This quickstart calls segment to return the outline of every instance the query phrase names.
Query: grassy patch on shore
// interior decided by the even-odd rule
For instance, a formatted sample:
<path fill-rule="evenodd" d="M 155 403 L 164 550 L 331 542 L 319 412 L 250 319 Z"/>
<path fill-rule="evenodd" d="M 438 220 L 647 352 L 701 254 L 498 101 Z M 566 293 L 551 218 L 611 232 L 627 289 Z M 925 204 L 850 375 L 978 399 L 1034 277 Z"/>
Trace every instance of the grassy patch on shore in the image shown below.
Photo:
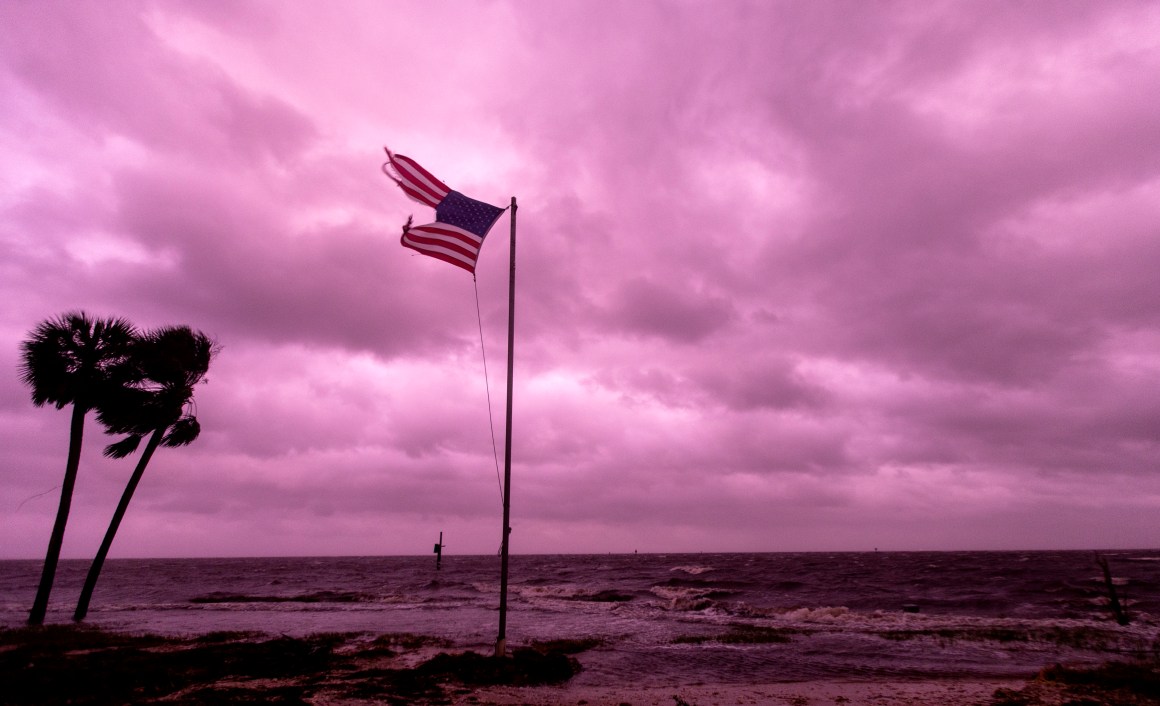
<path fill-rule="evenodd" d="M 296 638 L 240 632 L 219 632 L 188 639 L 126 634 L 75 626 L 51 626 L 0 631 L 0 702 L 14 706 L 38 704 L 172 704 L 188 706 L 229 703 L 306 704 L 322 695 L 392 704 L 445 703 L 448 685 L 547 684 L 568 680 L 580 665 L 562 652 L 549 649 L 521 649 L 506 658 L 485 657 L 471 652 L 441 653 L 413 667 L 400 667 L 391 661 L 397 650 L 451 647 L 446 641 L 408 634 L 388 634 L 368 641 L 365 633 L 329 633 Z"/>

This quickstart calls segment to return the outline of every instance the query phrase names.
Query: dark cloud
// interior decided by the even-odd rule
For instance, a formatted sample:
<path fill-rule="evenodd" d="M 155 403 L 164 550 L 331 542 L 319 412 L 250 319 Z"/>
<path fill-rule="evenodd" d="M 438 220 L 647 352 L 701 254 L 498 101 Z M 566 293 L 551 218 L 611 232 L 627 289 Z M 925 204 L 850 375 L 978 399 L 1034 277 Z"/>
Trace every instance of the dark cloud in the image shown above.
<path fill-rule="evenodd" d="M 654 336 L 676 343 L 700 343 L 727 324 L 732 316 L 732 307 L 726 298 L 707 294 L 702 291 L 689 291 L 677 286 L 635 278 L 618 285 L 613 295 L 608 318 L 612 328 L 633 335 Z"/>
<path fill-rule="evenodd" d="M 37 556 L 52 520 L 53 495 L 26 500 L 59 482 L 67 414 L 32 408 L 14 373 L 20 338 L 41 319 L 72 309 L 127 316 L 143 326 L 186 322 L 213 335 L 224 348 L 196 398 L 205 433 L 192 447 L 159 453 L 118 546 L 127 554 L 392 553 L 428 545 L 432 518 L 468 539 L 460 551 L 494 552 L 497 490 L 488 412 L 502 447 L 510 220 L 502 217 L 484 245 L 477 278 L 397 246 L 401 223 L 432 217 L 429 208 L 407 201 L 379 171 L 382 143 L 411 156 L 467 194 L 503 206 L 518 197 L 515 430 L 516 522 L 525 551 L 863 549 L 867 543 L 916 548 L 1150 545 L 1159 537 L 1143 509 L 1156 495 L 1160 405 L 1152 391 L 1157 370 L 1160 160 L 1153 5 L 1128 1 L 1031 8 L 1007 3 L 864 6 L 852 3 L 687 5 L 580 2 L 357 6 L 117 2 L 97 4 L 0 4 L 0 90 L 8 99 L 0 117 L 0 266 L 5 296 L 0 329 L 11 372 L 0 384 L 8 474 L 0 485 L 0 507 L 17 507 L 11 556 Z M 102 436 L 91 429 L 66 554 L 89 555 L 127 469 L 99 458 Z M 432 56 L 422 72 L 399 58 Z"/>

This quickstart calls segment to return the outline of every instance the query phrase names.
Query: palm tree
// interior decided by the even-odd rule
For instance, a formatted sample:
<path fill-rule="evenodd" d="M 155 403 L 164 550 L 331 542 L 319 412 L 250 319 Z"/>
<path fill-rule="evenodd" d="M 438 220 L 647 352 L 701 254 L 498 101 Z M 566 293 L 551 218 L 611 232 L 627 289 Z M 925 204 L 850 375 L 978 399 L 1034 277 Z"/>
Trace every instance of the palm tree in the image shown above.
<path fill-rule="evenodd" d="M 97 554 L 90 567 L 74 615 L 75 622 L 84 619 L 104 562 L 130 502 L 144 472 L 158 446 L 177 447 L 192 443 L 200 434 L 200 426 L 191 409 L 194 386 L 202 381 L 218 348 L 208 336 L 184 326 L 163 328 L 143 335 L 134 346 L 133 358 L 143 379 L 139 386 L 123 389 L 98 411 L 98 418 L 112 434 L 128 434 L 124 439 L 105 447 L 104 455 L 113 458 L 123 458 L 133 453 L 147 434 L 149 439 L 120 500 Z"/>
<path fill-rule="evenodd" d="M 72 404 L 69 448 L 59 505 L 48 548 L 39 586 L 28 621 L 32 625 L 41 625 L 44 620 L 59 558 L 79 464 L 85 416 L 90 410 L 100 406 L 115 390 L 133 382 L 134 371 L 129 359 L 129 352 L 136 335 L 134 327 L 122 318 L 92 319 L 83 312 L 70 312 L 59 317 L 42 321 L 22 344 L 21 378 L 31 389 L 32 402 L 39 407 L 51 402 L 58 410 Z"/>

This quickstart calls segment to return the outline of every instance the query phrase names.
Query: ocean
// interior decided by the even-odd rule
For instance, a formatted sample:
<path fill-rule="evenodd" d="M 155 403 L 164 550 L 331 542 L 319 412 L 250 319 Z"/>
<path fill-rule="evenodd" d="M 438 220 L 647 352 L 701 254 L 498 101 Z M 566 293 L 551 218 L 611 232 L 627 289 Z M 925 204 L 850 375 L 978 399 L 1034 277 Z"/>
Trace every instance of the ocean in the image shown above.
<path fill-rule="evenodd" d="M 511 647 L 535 641 L 593 638 L 597 646 L 577 656 L 584 668 L 572 683 L 592 686 L 775 682 L 841 678 L 1024 677 L 1052 663 L 1086 664 L 1160 651 L 1160 550 L 1100 552 L 1110 563 L 1116 589 L 1133 622 L 1123 627 L 1112 621 L 1104 579 L 1091 551 L 568 555 L 511 557 L 507 639 Z M 298 636 L 323 632 L 411 633 L 442 637 L 483 652 L 493 649 L 498 622 L 499 558 L 445 555 L 438 571 L 433 557 L 121 559 L 107 561 L 86 622 L 111 630 L 186 636 L 226 630 Z M 35 593 L 41 561 L 0 561 L 0 627 L 23 626 Z M 69 623 L 88 562 L 65 560 L 60 566 L 46 622 Z"/>

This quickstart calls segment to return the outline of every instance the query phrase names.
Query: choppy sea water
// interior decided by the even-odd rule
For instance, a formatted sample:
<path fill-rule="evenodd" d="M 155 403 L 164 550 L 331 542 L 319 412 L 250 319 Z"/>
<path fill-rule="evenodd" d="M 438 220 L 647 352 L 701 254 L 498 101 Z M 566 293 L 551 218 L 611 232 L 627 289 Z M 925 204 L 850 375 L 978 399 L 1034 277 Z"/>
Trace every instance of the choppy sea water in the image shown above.
<path fill-rule="evenodd" d="M 564 638 L 601 638 L 602 644 L 578 656 L 585 669 L 573 682 L 582 685 L 660 685 L 849 678 L 957 676 L 990 677 L 1025 676 L 1052 662 L 1091 663 L 1160 650 L 1160 550 L 1102 552 L 1110 563 L 1118 594 L 1133 620 L 1126 628 L 1111 620 L 1103 577 L 1092 552 L 925 552 L 512 556 L 507 637 L 510 645 Z M 432 557 L 189 559 L 108 560 L 86 622 L 114 630 L 182 635 L 239 630 L 294 635 L 322 632 L 418 633 L 449 638 L 461 645 L 490 650 L 497 633 L 500 565 L 496 557 L 445 556 L 438 571 Z M 15 627 L 24 624 L 39 580 L 39 561 L 0 561 L 0 626 Z M 48 622 L 69 622 L 88 563 L 63 560 L 54 588 Z"/>

